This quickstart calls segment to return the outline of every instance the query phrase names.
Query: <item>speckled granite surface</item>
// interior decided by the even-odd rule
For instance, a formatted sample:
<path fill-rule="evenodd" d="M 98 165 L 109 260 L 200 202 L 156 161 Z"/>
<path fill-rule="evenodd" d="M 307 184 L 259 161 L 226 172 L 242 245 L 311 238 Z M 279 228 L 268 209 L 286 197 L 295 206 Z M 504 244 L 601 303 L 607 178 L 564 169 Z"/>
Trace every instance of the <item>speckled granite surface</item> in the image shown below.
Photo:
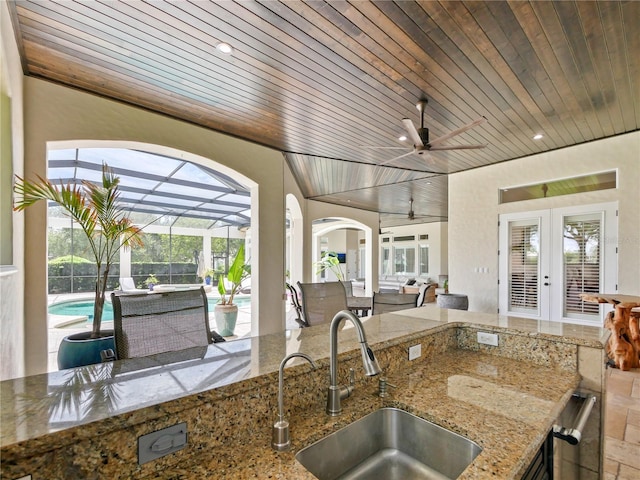
<path fill-rule="evenodd" d="M 548 432 L 560 410 L 579 381 L 574 373 L 541 367 L 528 368 L 507 359 L 475 352 L 451 350 L 402 373 L 392 374 L 388 380 L 397 386 L 389 398 L 381 399 L 375 396 L 377 382 L 373 381 L 343 402 L 344 412 L 338 419 L 325 416 L 320 409 L 294 413 L 291 417 L 292 448 L 290 452 L 275 452 L 268 447 L 269 437 L 262 431 L 258 442 L 242 452 L 243 465 L 235 465 L 230 461 L 221 468 L 215 458 L 191 472 L 203 478 L 216 478 L 211 472 L 216 471 L 223 474 L 222 478 L 283 478 L 314 479 L 294 458 L 295 452 L 343 426 L 383 406 L 391 406 L 401 408 L 474 440 L 482 447 L 483 451 L 463 474 L 460 479 L 519 478 Z M 553 385 L 549 385 L 549 375 L 554 377 Z"/>
<path fill-rule="evenodd" d="M 401 407 L 473 439 L 485 449 L 461 478 L 516 478 L 541 443 L 559 411 L 578 384 L 578 351 L 580 346 L 601 349 L 608 331 L 594 327 L 558 326 L 525 320 L 428 307 L 363 319 L 367 336 L 391 382 L 399 386 L 384 401 L 374 395 L 377 379 L 359 378 L 355 396 L 343 401 L 344 414 L 334 419 L 324 415 L 325 394 L 328 381 L 328 325 L 209 346 L 205 349 L 180 353 L 181 359 L 152 358 L 101 365 L 1 382 L 2 442 L 0 476 L 8 479 L 31 473 L 35 478 L 314 478 L 295 461 L 291 453 L 383 405 Z M 298 350 L 317 360 L 319 369 L 314 371 L 297 359 L 286 369 L 285 402 L 292 431 L 293 451 L 278 454 L 270 448 L 271 427 L 277 412 L 277 368 L 283 357 Z M 136 441 L 138 436 L 183 421 L 188 423 L 189 443 L 185 449 L 143 466 L 137 465 Z M 347 323 L 339 333 L 340 378 L 345 380 L 349 366 L 362 374 L 355 330 Z M 479 347 L 472 341 L 478 328 L 500 333 L 501 347 Z M 423 357 L 411 363 L 406 359 L 407 347 L 421 342 Z"/>

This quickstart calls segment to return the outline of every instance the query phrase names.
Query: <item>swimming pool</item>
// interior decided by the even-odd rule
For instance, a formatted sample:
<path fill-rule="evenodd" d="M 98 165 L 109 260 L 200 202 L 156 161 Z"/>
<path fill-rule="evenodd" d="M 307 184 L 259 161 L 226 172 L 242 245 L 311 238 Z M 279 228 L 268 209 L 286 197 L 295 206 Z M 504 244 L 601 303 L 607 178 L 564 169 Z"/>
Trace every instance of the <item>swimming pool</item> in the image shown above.
<path fill-rule="evenodd" d="M 71 300 L 49 305 L 48 310 L 49 314 L 55 315 L 79 317 L 84 316 L 88 317 L 89 322 L 93 320 L 94 300 Z M 113 308 L 110 301 L 105 301 L 105 304 L 103 308 L 103 321 L 113 321 Z"/>
<path fill-rule="evenodd" d="M 93 319 L 94 300 L 79 299 L 77 300 L 69 300 L 49 305 L 48 309 L 48 313 L 54 315 L 74 317 L 87 317 L 87 322 L 91 323 Z M 106 300 L 103 311 L 103 321 L 113 321 L 113 307 L 110 301 Z M 234 298 L 234 303 L 241 307 L 249 307 L 251 303 L 251 296 L 239 296 Z M 208 306 L 209 312 L 213 312 L 215 306 L 220 298 L 217 297 L 208 297 Z"/>

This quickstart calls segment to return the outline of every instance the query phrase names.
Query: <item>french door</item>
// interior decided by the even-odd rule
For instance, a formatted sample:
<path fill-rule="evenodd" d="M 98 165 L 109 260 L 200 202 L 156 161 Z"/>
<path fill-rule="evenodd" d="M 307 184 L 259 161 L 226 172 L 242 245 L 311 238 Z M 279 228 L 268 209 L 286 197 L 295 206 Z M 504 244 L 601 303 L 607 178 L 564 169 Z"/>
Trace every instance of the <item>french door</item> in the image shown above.
<path fill-rule="evenodd" d="M 583 292 L 615 292 L 617 273 L 617 205 L 613 203 L 571 207 L 501 215 L 499 225 L 500 246 L 499 285 L 499 311 L 504 314 L 552 321 L 589 324 L 602 324 L 602 313 L 599 305 L 581 301 L 579 294 Z"/>

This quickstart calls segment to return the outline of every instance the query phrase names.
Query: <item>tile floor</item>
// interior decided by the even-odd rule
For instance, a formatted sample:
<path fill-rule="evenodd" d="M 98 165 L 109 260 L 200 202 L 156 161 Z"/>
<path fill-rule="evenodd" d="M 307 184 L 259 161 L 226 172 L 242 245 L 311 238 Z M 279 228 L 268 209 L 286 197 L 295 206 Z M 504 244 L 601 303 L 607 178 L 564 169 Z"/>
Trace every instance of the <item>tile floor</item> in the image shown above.
<path fill-rule="evenodd" d="M 605 471 L 604 480 L 640 480 L 640 368 L 625 372 L 614 368 L 607 368 L 606 378 L 605 435 Z"/>

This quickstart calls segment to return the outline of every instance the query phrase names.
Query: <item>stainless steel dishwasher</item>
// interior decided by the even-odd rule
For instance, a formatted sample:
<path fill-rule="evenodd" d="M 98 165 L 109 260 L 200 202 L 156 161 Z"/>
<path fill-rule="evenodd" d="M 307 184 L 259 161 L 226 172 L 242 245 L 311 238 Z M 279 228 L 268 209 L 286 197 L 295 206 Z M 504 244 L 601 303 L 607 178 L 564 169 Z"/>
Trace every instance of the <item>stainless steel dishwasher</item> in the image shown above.
<path fill-rule="evenodd" d="M 571 399 L 559 417 L 550 434 L 553 438 L 553 476 L 546 478 L 560 480 L 576 480 L 588 478 L 599 478 L 601 467 L 601 433 L 599 396 L 588 392 L 578 391 L 573 394 Z"/>
<path fill-rule="evenodd" d="M 521 480 L 578 480 L 586 477 L 581 456 L 590 454 L 583 451 L 582 441 L 585 429 L 590 428 L 589 423 L 597 422 L 596 416 L 592 417 L 593 408 L 597 400 L 595 395 L 588 393 L 576 392 L 572 397 L 528 467 Z M 588 478 L 598 478 L 599 460 L 593 477 Z M 590 444 L 586 451 L 592 451 L 594 446 Z M 597 432 L 599 428 L 596 424 Z"/>

